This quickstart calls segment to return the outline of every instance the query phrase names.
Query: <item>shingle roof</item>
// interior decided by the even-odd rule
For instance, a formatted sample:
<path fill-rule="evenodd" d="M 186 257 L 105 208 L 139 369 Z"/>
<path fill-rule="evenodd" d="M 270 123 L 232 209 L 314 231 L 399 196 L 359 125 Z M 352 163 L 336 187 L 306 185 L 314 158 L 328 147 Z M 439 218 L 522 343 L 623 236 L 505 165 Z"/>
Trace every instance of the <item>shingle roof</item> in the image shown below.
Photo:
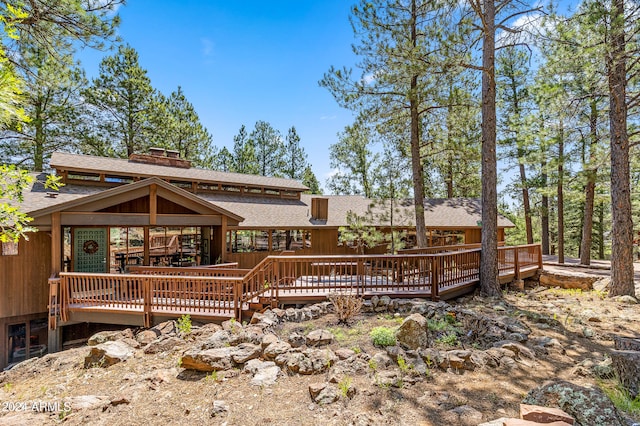
<path fill-rule="evenodd" d="M 352 211 L 360 216 L 365 215 L 373 201 L 362 196 L 321 196 L 328 199 L 328 221 L 311 219 L 311 199 L 317 195 L 301 194 L 300 200 L 271 197 L 208 194 L 194 194 L 205 201 L 245 219 L 238 225 L 242 227 L 279 228 L 335 227 L 348 225 L 346 220 L 347 212 Z M 425 220 L 427 228 L 477 228 L 481 219 L 481 205 L 478 199 L 457 198 L 455 199 L 437 199 L 425 200 Z M 21 208 L 28 213 L 35 212 L 64 204 L 108 190 L 107 188 L 78 185 L 68 185 L 61 187 L 57 198 L 50 198 L 41 182 L 45 180 L 45 175 L 40 175 L 39 180 L 24 191 L 24 201 Z M 394 226 L 415 226 L 412 200 L 399 200 L 394 207 Z M 389 226 L 389 217 L 390 205 L 388 201 L 383 204 L 378 203 L 371 208 L 374 223 L 379 226 Z M 498 215 L 498 227 L 514 227 L 513 223 L 503 216 Z M 128 185 L 118 187 L 124 189 Z"/>
<path fill-rule="evenodd" d="M 157 177 L 177 180 L 240 185 L 246 185 L 300 191 L 309 189 L 297 181 L 289 179 L 217 171 L 195 168 L 184 169 L 159 165 L 131 162 L 126 159 L 101 157 L 58 152 L 54 152 L 51 157 L 50 167 L 74 171 L 81 171 L 102 172 L 119 175 L 147 177 Z"/>

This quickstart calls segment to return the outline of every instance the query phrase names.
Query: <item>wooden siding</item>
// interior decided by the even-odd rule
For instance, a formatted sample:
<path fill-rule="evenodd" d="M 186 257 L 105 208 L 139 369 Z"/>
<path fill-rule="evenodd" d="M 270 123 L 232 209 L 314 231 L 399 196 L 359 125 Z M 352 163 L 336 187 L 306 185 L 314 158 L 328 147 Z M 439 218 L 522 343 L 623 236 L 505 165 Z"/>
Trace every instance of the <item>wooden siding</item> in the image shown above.
<path fill-rule="evenodd" d="M 100 212 L 111 213 L 150 213 L 150 202 L 148 196 L 144 196 L 115 205 L 100 210 Z M 193 211 L 179 204 L 161 197 L 157 197 L 157 214 L 198 214 Z"/>
<path fill-rule="evenodd" d="M 12 317 L 47 312 L 47 307 L 49 290 L 47 281 L 51 273 L 51 236 L 46 232 L 29 233 L 29 241 L 19 240 L 18 256 L 8 256 L 0 255 L 0 297 L 0 318 Z"/>

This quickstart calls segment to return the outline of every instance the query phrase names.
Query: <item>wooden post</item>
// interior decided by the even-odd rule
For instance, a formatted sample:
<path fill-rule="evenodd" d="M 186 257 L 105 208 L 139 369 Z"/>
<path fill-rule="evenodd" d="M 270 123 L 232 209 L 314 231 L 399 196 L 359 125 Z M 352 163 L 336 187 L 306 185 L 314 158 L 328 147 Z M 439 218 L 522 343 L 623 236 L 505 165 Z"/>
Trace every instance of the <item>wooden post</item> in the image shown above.
<path fill-rule="evenodd" d="M 152 296 L 151 279 L 148 277 L 143 277 L 143 292 L 144 314 L 144 327 L 148 328 L 151 327 L 151 312 Z"/>
<path fill-rule="evenodd" d="M 236 320 L 240 322 L 242 321 L 241 304 L 240 295 L 242 294 L 241 287 L 243 286 L 244 280 L 236 280 L 234 283 L 233 291 L 234 315 Z"/>
<path fill-rule="evenodd" d="M 541 246 L 539 243 L 536 247 L 537 252 L 538 256 L 538 268 L 542 270 L 543 268 L 543 262 Z"/>
<path fill-rule="evenodd" d="M 437 256 L 432 256 L 430 264 L 431 268 L 431 300 L 435 301 L 439 300 L 438 292 L 439 276 L 438 278 L 439 271 L 438 264 L 437 260 L 438 260 Z"/>
<path fill-rule="evenodd" d="M 150 231 L 148 226 L 143 227 L 143 236 L 144 240 L 143 251 L 144 249 L 143 256 L 143 264 L 147 266 L 151 266 L 150 261 L 150 243 L 151 245 L 150 237 Z"/>
<path fill-rule="evenodd" d="M 280 259 L 276 258 L 271 260 L 272 265 L 272 269 L 275 269 L 274 275 L 274 279 L 275 283 L 271 285 L 276 287 L 274 288 L 272 287 L 271 291 L 272 299 L 273 303 L 274 299 L 277 304 L 279 300 L 279 289 L 282 277 L 281 271 L 282 265 L 279 260 Z M 289 268 L 290 267 L 288 263 L 285 263 L 285 267 Z M 287 273 L 283 274 L 288 277 Z"/>
<path fill-rule="evenodd" d="M 357 274 L 356 291 L 356 295 L 360 296 L 361 294 L 363 297 L 364 293 L 365 282 L 364 279 L 364 265 L 362 259 L 358 258 L 357 265 Z"/>
<path fill-rule="evenodd" d="M 157 224 L 157 184 L 151 184 L 149 188 L 150 193 L 149 194 L 149 225 L 153 226 Z"/>
<path fill-rule="evenodd" d="M 51 214 L 51 277 L 53 278 L 57 277 L 61 270 L 62 262 L 62 245 L 61 212 L 55 212 Z"/>
<path fill-rule="evenodd" d="M 519 251 L 517 246 L 513 249 L 514 251 L 514 277 L 516 280 L 520 280 L 520 272 L 519 257 L 518 253 Z"/>

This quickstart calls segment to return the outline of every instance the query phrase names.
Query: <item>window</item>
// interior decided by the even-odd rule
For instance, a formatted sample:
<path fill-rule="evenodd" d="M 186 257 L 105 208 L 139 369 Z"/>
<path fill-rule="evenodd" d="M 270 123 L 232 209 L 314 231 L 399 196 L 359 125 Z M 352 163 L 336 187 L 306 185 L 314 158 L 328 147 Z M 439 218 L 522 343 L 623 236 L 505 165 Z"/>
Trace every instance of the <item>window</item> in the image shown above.
<path fill-rule="evenodd" d="M 291 250 L 295 251 L 311 247 L 311 238 L 310 231 L 298 230 L 272 230 L 272 248 L 274 251 Z"/>
<path fill-rule="evenodd" d="M 227 233 L 227 245 L 232 253 L 252 252 L 261 251 L 268 251 L 269 249 L 268 243 L 269 239 L 269 231 L 243 230 L 235 230 Z"/>
<path fill-rule="evenodd" d="M 17 242 L 3 242 L 2 245 L 2 249 L 1 254 L 7 256 L 13 256 L 18 255 L 18 248 L 19 246 Z"/>

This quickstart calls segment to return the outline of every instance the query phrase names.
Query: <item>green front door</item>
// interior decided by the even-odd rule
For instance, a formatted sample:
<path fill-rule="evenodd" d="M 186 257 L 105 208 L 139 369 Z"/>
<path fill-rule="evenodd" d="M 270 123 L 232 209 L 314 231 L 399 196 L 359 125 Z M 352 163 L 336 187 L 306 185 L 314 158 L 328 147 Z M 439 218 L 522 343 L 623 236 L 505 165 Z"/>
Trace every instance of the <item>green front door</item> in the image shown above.
<path fill-rule="evenodd" d="M 73 272 L 79 272 L 104 273 L 108 272 L 108 247 L 107 228 L 74 228 L 73 263 Z"/>

